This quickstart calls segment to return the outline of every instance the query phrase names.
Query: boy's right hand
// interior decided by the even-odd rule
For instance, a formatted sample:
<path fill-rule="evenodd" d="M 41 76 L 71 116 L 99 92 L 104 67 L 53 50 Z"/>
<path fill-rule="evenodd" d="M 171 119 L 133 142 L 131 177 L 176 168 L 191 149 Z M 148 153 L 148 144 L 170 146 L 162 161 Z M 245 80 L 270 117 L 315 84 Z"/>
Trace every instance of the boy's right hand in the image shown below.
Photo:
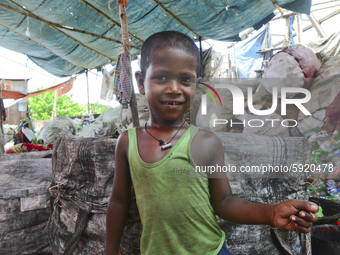
<path fill-rule="evenodd" d="M 275 205 L 274 212 L 272 218 L 272 224 L 277 228 L 283 228 L 288 230 L 295 231 L 303 233 L 309 233 L 314 221 L 315 222 L 319 219 L 315 212 L 318 212 L 319 208 L 316 204 L 311 202 L 300 200 L 289 200 Z"/>

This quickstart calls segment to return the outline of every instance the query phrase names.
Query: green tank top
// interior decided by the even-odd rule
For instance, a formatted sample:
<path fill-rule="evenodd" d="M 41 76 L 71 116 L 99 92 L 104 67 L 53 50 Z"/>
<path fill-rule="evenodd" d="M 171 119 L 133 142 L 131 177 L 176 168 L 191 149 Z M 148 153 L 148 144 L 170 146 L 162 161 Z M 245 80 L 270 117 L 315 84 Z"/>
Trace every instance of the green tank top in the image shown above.
<path fill-rule="evenodd" d="M 174 146 L 164 158 L 157 162 L 152 164 L 144 162 L 140 157 L 137 144 L 137 137 L 136 128 L 128 130 L 129 140 L 129 163 L 132 182 L 136 193 L 136 200 L 143 228 L 141 239 L 141 254 L 152 255 L 217 255 L 223 244 L 225 239 L 225 234 L 219 227 L 212 207 L 210 203 L 210 198 L 209 187 L 207 178 L 190 178 L 190 171 L 195 169 L 193 164 L 190 164 L 190 146 L 192 139 L 200 129 L 191 125 L 180 138 Z"/>

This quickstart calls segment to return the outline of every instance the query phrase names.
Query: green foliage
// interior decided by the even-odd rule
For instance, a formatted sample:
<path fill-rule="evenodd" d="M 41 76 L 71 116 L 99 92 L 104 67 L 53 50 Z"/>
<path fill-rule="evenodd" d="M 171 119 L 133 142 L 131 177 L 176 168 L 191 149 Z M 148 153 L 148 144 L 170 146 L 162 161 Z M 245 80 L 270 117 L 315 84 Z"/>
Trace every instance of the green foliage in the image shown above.
<path fill-rule="evenodd" d="M 90 104 L 90 108 L 92 113 L 95 114 L 100 114 L 106 111 L 107 110 L 112 108 L 112 107 L 104 105 L 102 105 L 97 102 L 93 104 Z"/>
<path fill-rule="evenodd" d="M 30 110 L 30 115 L 33 116 L 34 111 L 34 120 L 44 120 L 51 119 L 52 114 L 55 95 L 55 91 L 51 91 L 38 96 L 34 97 L 28 99 L 28 106 Z M 86 115 L 88 110 L 87 104 L 80 104 L 72 101 L 72 95 L 68 96 L 66 95 L 57 98 L 57 117 L 66 116 L 70 117 Z M 92 112 L 100 114 L 105 111 L 111 107 L 99 104 L 97 101 L 95 104 L 91 104 L 90 108 Z M 38 90 L 42 90 L 44 88 L 38 88 Z"/>

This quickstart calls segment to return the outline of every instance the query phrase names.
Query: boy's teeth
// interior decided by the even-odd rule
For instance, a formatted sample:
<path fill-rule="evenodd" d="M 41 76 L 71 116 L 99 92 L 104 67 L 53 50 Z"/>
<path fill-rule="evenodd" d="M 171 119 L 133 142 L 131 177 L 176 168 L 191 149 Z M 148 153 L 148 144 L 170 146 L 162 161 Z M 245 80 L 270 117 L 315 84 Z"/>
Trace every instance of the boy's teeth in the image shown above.
<path fill-rule="evenodd" d="M 165 105 L 178 105 L 181 103 L 175 102 L 164 102 Z"/>

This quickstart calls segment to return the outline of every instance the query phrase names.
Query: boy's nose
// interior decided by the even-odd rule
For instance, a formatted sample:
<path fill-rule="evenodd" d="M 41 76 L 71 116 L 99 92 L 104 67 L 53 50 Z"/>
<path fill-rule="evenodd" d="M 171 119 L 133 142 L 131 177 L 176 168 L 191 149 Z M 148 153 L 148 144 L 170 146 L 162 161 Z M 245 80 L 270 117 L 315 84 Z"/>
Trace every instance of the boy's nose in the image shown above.
<path fill-rule="evenodd" d="M 168 92 L 173 94 L 177 94 L 181 93 L 181 85 L 178 81 L 174 80 L 173 80 L 169 82 L 168 91 Z"/>

